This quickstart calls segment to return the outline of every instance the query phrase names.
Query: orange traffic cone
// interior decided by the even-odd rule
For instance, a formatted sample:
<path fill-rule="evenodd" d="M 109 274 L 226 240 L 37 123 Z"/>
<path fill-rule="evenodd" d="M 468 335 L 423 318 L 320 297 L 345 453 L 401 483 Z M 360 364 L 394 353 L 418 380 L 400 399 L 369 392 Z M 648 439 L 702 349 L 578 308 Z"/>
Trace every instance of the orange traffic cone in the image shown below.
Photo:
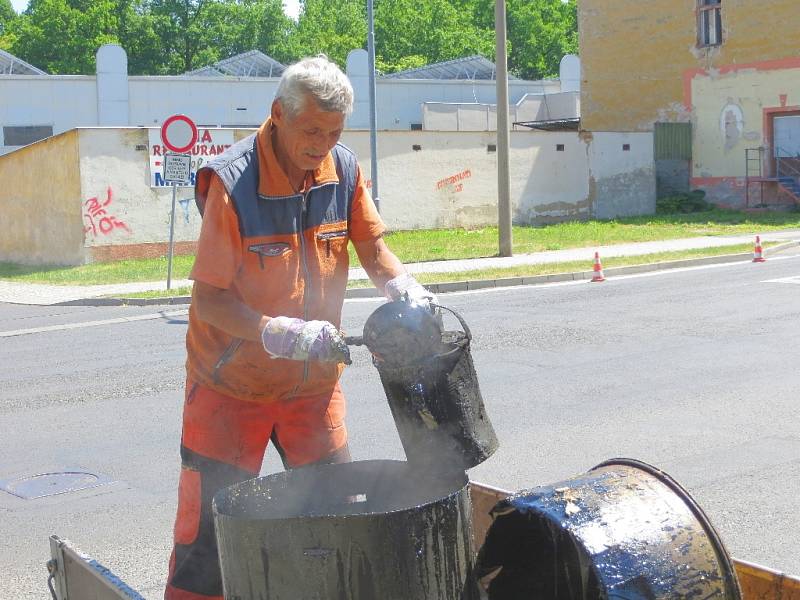
<path fill-rule="evenodd" d="M 593 270 L 594 274 L 590 282 L 600 282 L 605 281 L 605 279 L 599 255 L 599 252 L 595 252 L 594 259 L 594 263 Z"/>
<path fill-rule="evenodd" d="M 754 257 L 752 262 L 765 262 L 766 259 L 763 256 L 763 252 L 760 240 L 760 236 L 756 236 L 754 252 Z"/>

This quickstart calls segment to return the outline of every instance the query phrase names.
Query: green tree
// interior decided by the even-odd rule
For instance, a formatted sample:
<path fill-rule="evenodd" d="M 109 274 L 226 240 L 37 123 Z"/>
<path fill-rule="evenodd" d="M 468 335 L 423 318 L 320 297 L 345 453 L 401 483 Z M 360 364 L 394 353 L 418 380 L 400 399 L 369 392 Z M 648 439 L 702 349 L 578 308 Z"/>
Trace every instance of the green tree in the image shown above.
<path fill-rule="evenodd" d="M 11 0 L 0 0 L 0 49 L 8 51 L 11 47 L 15 38 L 12 35 L 9 28 L 12 23 L 17 17 L 17 15 L 10 1 Z"/>
<path fill-rule="evenodd" d="M 284 15 L 281 0 L 152 0 L 148 2 L 155 32 L 161 42 L 163 70 L 168 73 L 183 73 L 248 50 L 259 49 L 279 60 L 286 55 L 287 39 L 291 21 Z"/>
<path fill-rule="evenodd" d="M 95 53 L 102 44 L 117 42 L 117 20 L 113 10 L 114 0 L 31 0 L 28 9 L 8 26 L 14 38 L 10 51 L 24 60 L 50 73 L 91 74 L 95 73 Z"/>
<path fill-rule="evenodd" d="M 128 72 L 132 75 L 153 75 L 166 73 L 168 69 L 163 65 L 164 59 L 160 39 L 155 31 L 153 18 L 146 0 L 114 0 L 115 6 L 114 11 L 117 21 L 117 33 L 118 43 L 125 49 L 128 59 Z"/>
<path fill-rule="evenodd" d="M 366 0 L 338 0 L 335 4 L 329 0 L 303 0 L 298 22 L 290 37 L 289 52 L 294 58 L 324 53 L 341 67 L 345 68 L 347 55 L 352 49 L 366 48 L 367 27 L 366 18 Z"/>
<path fill-rule="evenodd" d="M 494 31 L 477 26 L 473 18 L 473 3 L 465 0 L 385 0 L 375 4 L 376 61 L 386 73 L 475 54 L 492 57 L 494 45 Z"/>
<path fill-rule="evenodd" d="M 577 0 L 507 0 L 507 30 L 509 71 L 518 77 L 534 80 L 558 76 L 560 60 L 565 54 L 578 52 L 577 12 Z M 495 0 L 475 0 L 472 10 L 477 26 L 494 31 L 495 17 Z"/>
<path fill-rule="evenodd" d="M 509 25 L 509 39 L 512 49 L 509 58 L 509 68 L 522 77 L 528 79 L 538 79 L 558 76 L 560 61 L 565 54 L 578 52 L 577 14 L 576 0 L 565 2 L 561 0 L 511 0 L 508 17 Z"/>

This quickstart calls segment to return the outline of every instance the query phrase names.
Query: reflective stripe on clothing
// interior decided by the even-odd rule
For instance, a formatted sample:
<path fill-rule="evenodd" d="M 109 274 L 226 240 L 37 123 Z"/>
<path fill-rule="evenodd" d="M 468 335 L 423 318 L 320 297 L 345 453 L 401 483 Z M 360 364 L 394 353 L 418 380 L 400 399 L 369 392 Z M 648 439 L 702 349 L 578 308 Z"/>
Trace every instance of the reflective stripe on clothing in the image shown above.
<path fill-rule="evenodd" d="M 174 546 L 170 562 L 165 600 L 207 600 L 211 598 L 221 598 L 222 588 L 211 505 L 213 497 L 219 490 L 258 475 L 268 442 L 272 437 L 287 468 L 320 462 L 342 462 L 348 460 L 344 397 L 338 384 L 333 385 L 329 393 L 266 404 L 243 401 L 187 381 L 181 449 L 182 462 L 174 536 Z"/>

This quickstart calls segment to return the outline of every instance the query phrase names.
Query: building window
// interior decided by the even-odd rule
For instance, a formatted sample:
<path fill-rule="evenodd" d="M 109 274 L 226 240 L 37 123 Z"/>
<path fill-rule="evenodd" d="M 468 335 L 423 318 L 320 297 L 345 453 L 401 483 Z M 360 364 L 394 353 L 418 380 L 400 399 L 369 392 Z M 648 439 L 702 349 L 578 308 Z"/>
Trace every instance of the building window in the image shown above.
<path fill-rule="evenodd" d="M 48 125 L 42 126 L 3 126 L 3 144 L 6 146 L 22 146 L 30 144 L 53 135 L 53 127 Z"/>
<path fill-rule="evenodd" d="M 699 0 L 698 15 L 698 46 L 717 46 L 722 44 L 722 30 L 721 7 L 722 0 Z"/>

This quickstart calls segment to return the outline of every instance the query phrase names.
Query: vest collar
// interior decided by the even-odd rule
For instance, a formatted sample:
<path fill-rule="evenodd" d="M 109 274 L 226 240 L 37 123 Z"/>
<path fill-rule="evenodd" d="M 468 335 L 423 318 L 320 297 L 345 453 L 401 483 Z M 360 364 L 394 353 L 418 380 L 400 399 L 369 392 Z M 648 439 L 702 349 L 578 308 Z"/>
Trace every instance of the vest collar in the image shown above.
<path fill-rule="evenodd" d="M 277 160 L 272 143 L 271 131 L 273 126 L 269 117 L 257 131 L 257 142 L 260 172 L 258 193 L 263 196 L 291 196 L 295 194 L 287 176 Z M 314 187 L 330 183 L 339 183 L 335 163 L 330 151 L 323 161 L 312 173 Z"/>

